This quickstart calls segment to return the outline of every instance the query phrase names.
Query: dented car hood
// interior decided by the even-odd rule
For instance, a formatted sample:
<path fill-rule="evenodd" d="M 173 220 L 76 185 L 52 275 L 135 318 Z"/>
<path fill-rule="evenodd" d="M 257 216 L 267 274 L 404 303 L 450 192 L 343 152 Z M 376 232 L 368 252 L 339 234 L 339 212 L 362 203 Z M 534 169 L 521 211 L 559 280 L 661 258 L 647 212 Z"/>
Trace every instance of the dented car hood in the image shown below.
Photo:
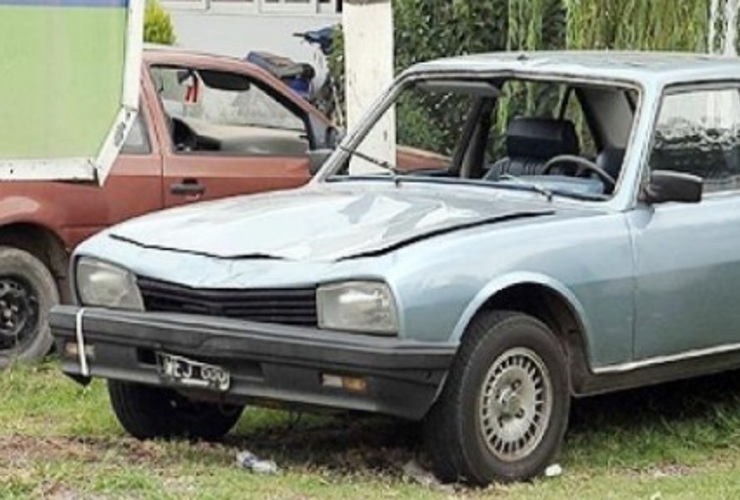
<path fill-rule="evenodd" d="M 554 213 L 550 205 L 521 201 L 503 200 L 491 189 L 472 196 L 467 188 L 461 193 L 449 188 L 443 188 L 390 185 L 386 188 L 354 188 L 343 186 L 320 189 L 310 188 L 202 203 L 145 216 L 110 229 L 110 237 L 143 247 L 196 254 L 226 259 L 275 259 L 301 261 L 314 260 L 338 260 L 383 253 L 425 239 L 457 230 L 523 217 L 532 217 Z"/>

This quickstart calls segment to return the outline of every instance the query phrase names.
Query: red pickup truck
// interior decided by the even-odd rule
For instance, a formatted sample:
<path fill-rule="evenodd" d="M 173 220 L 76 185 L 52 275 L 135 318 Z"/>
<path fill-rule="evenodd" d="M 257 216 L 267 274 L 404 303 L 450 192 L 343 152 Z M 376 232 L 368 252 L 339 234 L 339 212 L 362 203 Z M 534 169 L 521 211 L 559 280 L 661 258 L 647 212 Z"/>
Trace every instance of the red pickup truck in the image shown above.
<path fill-rule="evenodd" d="M 33 361 L 47 353 L 51 344 L 46 317 L 50 307 L 60 301 L 68 301 L 68 255 L 79 242 L 103 228 L 135 216 L 175 205 L 239 194 L 300 186 L 310 178 L 309 151 L 333 146 L 336 131 L 323 116 L 276 79 L 253 65 L 238 60 L 171 49 L 149 49 L 145 51 L 142 75 L 141 112 L 104 186 L 67 182 L 0 182 L 0 368 L 14 358 Z"/>

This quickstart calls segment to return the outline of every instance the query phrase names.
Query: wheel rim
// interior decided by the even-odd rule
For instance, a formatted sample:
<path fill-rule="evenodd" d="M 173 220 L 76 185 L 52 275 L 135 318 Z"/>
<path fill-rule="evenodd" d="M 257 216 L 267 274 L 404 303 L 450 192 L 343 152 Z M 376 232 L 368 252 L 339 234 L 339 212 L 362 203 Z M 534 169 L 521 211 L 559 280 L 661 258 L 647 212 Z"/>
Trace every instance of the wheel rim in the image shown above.
<path fill-rule="evenodd" d="M 543 361 L 534 351 L 524 348 L 515 348 L 506 351 L 496 359 L 485 376 L 479 399 L 479 427 L 487 447 L 491 453 L 499 459 L 507 462 L 519 460 L 529 455 L 540 443 L 547 429 L 552 411 L 553 399 L 552 383 L 547 369 Z"/>
<path fill-rule="evenodd" d="M 17 349 L 31 342 L 38 324 L 39 312 L 38 296 L 35 290 L 27 280 L 18 276 L 0 276 L 0 349 L 6 350 Z"/>

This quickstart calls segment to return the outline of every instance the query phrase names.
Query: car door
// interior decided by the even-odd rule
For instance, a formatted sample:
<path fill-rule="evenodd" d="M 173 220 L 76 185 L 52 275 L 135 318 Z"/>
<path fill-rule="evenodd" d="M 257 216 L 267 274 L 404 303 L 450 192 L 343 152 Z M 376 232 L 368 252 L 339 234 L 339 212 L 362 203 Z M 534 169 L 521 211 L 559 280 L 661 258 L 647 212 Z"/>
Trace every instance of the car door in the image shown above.
<path fill-rule="evenodd" d="M 648 165 L 650 170 L 674 170 L 704 177 L 704 198 L 699 204 L 670 203 L 641 207 L 630 218 L 634 236 L 636 279 L 636 328 L 634 352 L 638 360 L 670 355 L 688 354 L 692 351 L 740 343 L 740 308 L 737 304 L 740 279 L 740 84 L 672 89 L 664 95 Z"/>
<path fill-rule="evenodd" d="M 169 128 L 169 144 L 164 157 L 163 179 L 164 201 L 167 206 L 234 195 L 297 187 L 310 179 L 308 154 L 312 139 L 311 123 L 307 113 L 261 79 L 249 74 L 216 68 L 153 65 L 150 69 L 151 76 L 160 99 L 161 109 Z"/>

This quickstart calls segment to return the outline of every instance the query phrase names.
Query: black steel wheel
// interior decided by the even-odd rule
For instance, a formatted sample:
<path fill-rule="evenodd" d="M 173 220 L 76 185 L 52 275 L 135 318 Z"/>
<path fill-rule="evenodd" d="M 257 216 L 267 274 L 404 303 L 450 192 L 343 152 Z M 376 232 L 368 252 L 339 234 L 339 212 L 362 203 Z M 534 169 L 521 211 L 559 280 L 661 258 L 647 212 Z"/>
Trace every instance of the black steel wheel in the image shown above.
<path fill-rule="evenodd" d="M 0 247 L 0 368 L 5 367 L 14 360 L 25 361 L 37 361 L 49 352 L 52 342 L 48 321 L 48 316 L 50 308 L 59 303 L 59 295 L 54 278 L 44 263 L 30 253 L 16 248 Z"/>

